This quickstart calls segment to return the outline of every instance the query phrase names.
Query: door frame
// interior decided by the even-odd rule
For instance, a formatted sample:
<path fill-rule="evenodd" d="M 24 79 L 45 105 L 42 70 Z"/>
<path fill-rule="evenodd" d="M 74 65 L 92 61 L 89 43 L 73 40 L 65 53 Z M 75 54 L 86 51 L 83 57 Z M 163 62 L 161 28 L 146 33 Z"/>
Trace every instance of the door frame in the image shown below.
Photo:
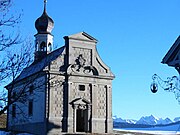
<path fill-rule="evenodd" d="M 82 132 L 90 132 L 90 125 L 91 127 L 90 123 L 91 125 L 90 119 L 90 115 L 91 111 L 90 110 L 91 106 L 90 102 L 86 100 L 81 98 L 78 98 L 76 99 L 71 102 L 73 110 L 73 126 L 74 124 L 73 129 L 74 132 L 80 132 L 78 131 L 77 130 L 77 110 L 80 110 L 85 111 L 85 115 L 87 115 L 83 117 L 86 117 L 84 121 L 84 131 Z"/>

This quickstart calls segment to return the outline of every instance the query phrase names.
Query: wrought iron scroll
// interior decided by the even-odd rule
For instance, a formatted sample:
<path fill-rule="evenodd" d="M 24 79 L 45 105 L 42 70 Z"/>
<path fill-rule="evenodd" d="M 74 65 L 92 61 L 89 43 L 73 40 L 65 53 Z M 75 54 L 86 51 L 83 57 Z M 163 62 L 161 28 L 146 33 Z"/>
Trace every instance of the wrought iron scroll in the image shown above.
<path fill-rule="evenodd" d="M 162 80 L 157 74 L 154 74 L 152 77 L 153 83 L 152 81 L 150 88 L 151 86 L 151 90 L 154 94 L 155 93 L 158 91 L 158 85 L 163 89 L 165 90 L 163 91 L 171 92 L 175 94 L 175 97 L 179 104 L 180 104 L 180 81 L 178 77 L 177 76 L 169 77 L 168 77 L 166 81 Z"/>

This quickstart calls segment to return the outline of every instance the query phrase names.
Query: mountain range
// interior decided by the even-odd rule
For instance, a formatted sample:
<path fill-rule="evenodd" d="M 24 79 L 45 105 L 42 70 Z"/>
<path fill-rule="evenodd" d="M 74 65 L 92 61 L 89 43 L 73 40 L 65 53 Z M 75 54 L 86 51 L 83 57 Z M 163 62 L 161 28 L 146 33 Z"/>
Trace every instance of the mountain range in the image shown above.
<path fill-rule="evenodd" d="M 179 122 L 180 121 L 180 117 L 173 118 L 175 119 L 173 120 L 169 119 L 171 118 L 164 118 L 166 119 L 156 117 L 152 115 L 150 116 L 144 116 L 139 119 L 140 120 L 127 119 L 123 119 L 119 117 L 115 116 L 113 116 L 113 122 L 115 123 L 119 123 L 129 125 L 127 124 L 136 125 L 148 125 L 152 126 L 157 125 L 167 125 L 173 123 Z"/>

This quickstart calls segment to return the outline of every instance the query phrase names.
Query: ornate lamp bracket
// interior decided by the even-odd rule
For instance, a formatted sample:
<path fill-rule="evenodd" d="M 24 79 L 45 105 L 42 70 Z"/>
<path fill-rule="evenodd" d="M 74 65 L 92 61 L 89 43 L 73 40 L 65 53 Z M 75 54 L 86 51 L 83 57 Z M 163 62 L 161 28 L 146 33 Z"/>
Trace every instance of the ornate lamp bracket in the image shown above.
<path fill-rule="evenodd" d="M 180 80 L 177 76 L 169 77 L 168 77 L 166 81 L 162 80 L 157 74 L 155 74 L 152 76 L 152 80 L 153 80 L 150 86 L 152 93 L 156 93 L 158 90 L 158 85 L 165 91 L 169 92 L 173 92 L 175 95 L 176 100 L 179 102 L 180 105 Z"/>

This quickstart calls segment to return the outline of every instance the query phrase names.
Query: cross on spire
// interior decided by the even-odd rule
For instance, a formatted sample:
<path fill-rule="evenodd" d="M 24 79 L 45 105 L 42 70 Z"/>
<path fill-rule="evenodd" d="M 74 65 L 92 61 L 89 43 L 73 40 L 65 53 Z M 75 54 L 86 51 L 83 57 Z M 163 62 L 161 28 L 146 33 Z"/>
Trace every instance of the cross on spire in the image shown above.
<path fill-rule="evenodd" d="M 46 12 L 46 6 L 47 0 L 44 0 L 44 12 Z"/>

